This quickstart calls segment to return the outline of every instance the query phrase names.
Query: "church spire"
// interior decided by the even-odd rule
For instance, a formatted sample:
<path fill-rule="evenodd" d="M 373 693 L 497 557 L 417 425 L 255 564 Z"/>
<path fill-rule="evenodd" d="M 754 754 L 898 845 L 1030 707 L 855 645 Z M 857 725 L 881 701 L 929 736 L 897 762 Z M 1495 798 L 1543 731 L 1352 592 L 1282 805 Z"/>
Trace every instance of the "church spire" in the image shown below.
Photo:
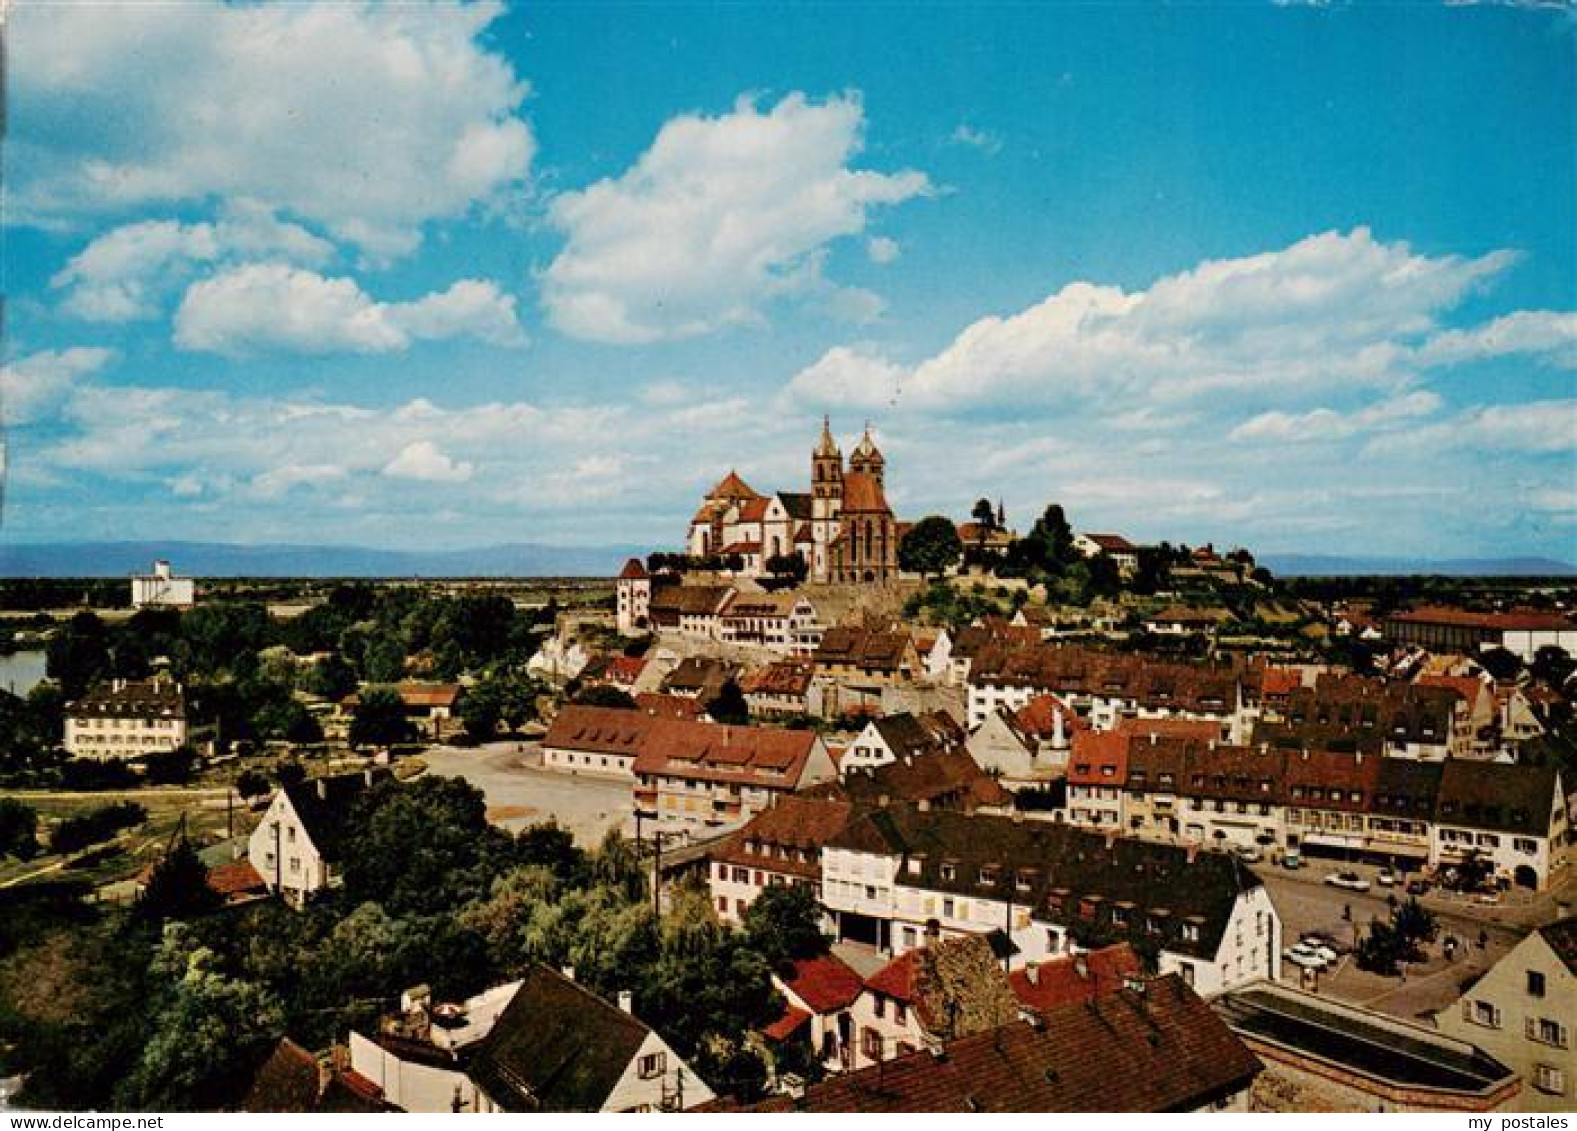
<path fill-rule="evenodd" d="M 824 415 L 822 432 L 814 454 L 821 457 L 841 456 L 839 450 L 830 430 L 830 416 Z"/>

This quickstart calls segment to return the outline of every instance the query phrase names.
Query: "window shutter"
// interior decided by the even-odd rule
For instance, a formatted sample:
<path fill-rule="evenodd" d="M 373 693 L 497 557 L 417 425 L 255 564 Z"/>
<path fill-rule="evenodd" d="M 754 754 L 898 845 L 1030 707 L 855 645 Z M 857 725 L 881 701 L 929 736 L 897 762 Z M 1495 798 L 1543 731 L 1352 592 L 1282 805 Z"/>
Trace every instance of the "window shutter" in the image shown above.
<path fill-rule="evenodd" d="M 1468 1021 L 1473 1021 L 1473 1010 L 1471 1000 L 1464 998 L 1461 1003 L 1461 1009 L 1463 1020 Z"/>
<path fill-rule="evenodd" d="M 1538 1025 L 1536 1020 L 1532 1016 L 1525 1018 L 1525 1036 L 1531 1040 L 1538 1040 Z"/>

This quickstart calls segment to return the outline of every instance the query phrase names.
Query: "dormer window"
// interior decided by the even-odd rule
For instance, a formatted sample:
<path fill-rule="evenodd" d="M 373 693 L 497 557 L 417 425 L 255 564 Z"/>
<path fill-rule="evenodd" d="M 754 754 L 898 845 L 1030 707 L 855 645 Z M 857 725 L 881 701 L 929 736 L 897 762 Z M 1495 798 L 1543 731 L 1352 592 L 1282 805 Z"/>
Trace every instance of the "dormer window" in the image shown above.
<path fill-rule="evenodd" d="M 998 867 L 994 865 L 990 865 L 979 868 L 978 879 L 979 886 L 988 886 L 995 885 L 999 878 L 1000 873 Z"/>
<path fill-rule="evenodd" d="M 951 863 L 942 863 L 939 870 L 941 879 L 945 881 L 952 881 L 956 879 L 956 866 Z"/>

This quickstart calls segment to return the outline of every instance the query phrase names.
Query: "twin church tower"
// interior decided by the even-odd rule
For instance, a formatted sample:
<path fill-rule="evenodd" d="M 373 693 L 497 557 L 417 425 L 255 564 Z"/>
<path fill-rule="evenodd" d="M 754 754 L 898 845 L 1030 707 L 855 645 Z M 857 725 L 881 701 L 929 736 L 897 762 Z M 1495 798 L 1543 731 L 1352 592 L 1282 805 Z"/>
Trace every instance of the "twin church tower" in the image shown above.
<path fill-rule="evenodd" d="M 897 577 L 898 525 L 885 497 L 885 459 L 867 428 L 845 464 L 827 418 L 811 458 L 811 491 L 758 494 L 732 471 L 707 494 L 690 524 L 687 552 L 697 557 L 737 555 L 744 563 L 742 575 L 764 575 L 772 558 L 800 553 L 806 562 L 810 581 L 846 584 L 879 584 Z"/>

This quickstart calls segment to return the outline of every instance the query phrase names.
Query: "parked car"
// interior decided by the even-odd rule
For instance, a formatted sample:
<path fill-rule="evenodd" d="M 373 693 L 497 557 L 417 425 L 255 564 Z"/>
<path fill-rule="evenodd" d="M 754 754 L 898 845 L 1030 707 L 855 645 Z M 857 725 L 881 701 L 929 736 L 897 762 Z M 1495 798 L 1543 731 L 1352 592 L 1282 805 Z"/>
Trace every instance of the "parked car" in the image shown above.
<path fill-rule="evenodd" d="M 1388 867 L 1383 867 L 1377 874 L 1376 881 L 1380 886 L 1389 887 L 1393 886 L 1400 882 L 1400 875 Z"/>
<path fill-rule="evenodd" d="M 1502 893 L 1498 891 L 1482 891 L 1473 897 L 1473 902 L 1482 905 L 1496 905 L 1502 902 Z"/>
<path fill-rule="evenodd" d="M 1284 869 L 1291 870 L 1299 870 L 1302 866 L 1301 854 L 1296 851 L 1289 851 L 1281 858 L 1281 865 Z"/>
<path fill-rule="evenodd" d="M 1327 965 L 1327 961 L 1318 950 L 1300 942 L 1287 948 L 1284 952 L 1285 959 L 1295 965 L 1305 969 L 1318 970 L 1322 969 Z"/>
<path fill-rule="evenodd" d="M 1296 946 L 1303 948 L 1307 952 L 1317 955 L 1325 964 L 1333 964 L 1338 960 L 1339 956 L 1337 952 L 1323 936 L 1309 935 L 1300 939 Z"/>
<path fill-rule="evenodd" d="M 1262 854 L 1257 848 L 1246 846 L 1238 846 L 1234 851 L 1238 858 L 1247 863 L 1252 863 L 1259 862 L 1263 858 Z"/>
<path fill-rule="evenodd" d="M 1329 873 L 1324 880 L 1326 884 L 1347 890 L 1359 892 L 1367 892 L 1371 886 L 1369 882 L 1353 871 L 1345 871 L 1337 873 Z"/>

